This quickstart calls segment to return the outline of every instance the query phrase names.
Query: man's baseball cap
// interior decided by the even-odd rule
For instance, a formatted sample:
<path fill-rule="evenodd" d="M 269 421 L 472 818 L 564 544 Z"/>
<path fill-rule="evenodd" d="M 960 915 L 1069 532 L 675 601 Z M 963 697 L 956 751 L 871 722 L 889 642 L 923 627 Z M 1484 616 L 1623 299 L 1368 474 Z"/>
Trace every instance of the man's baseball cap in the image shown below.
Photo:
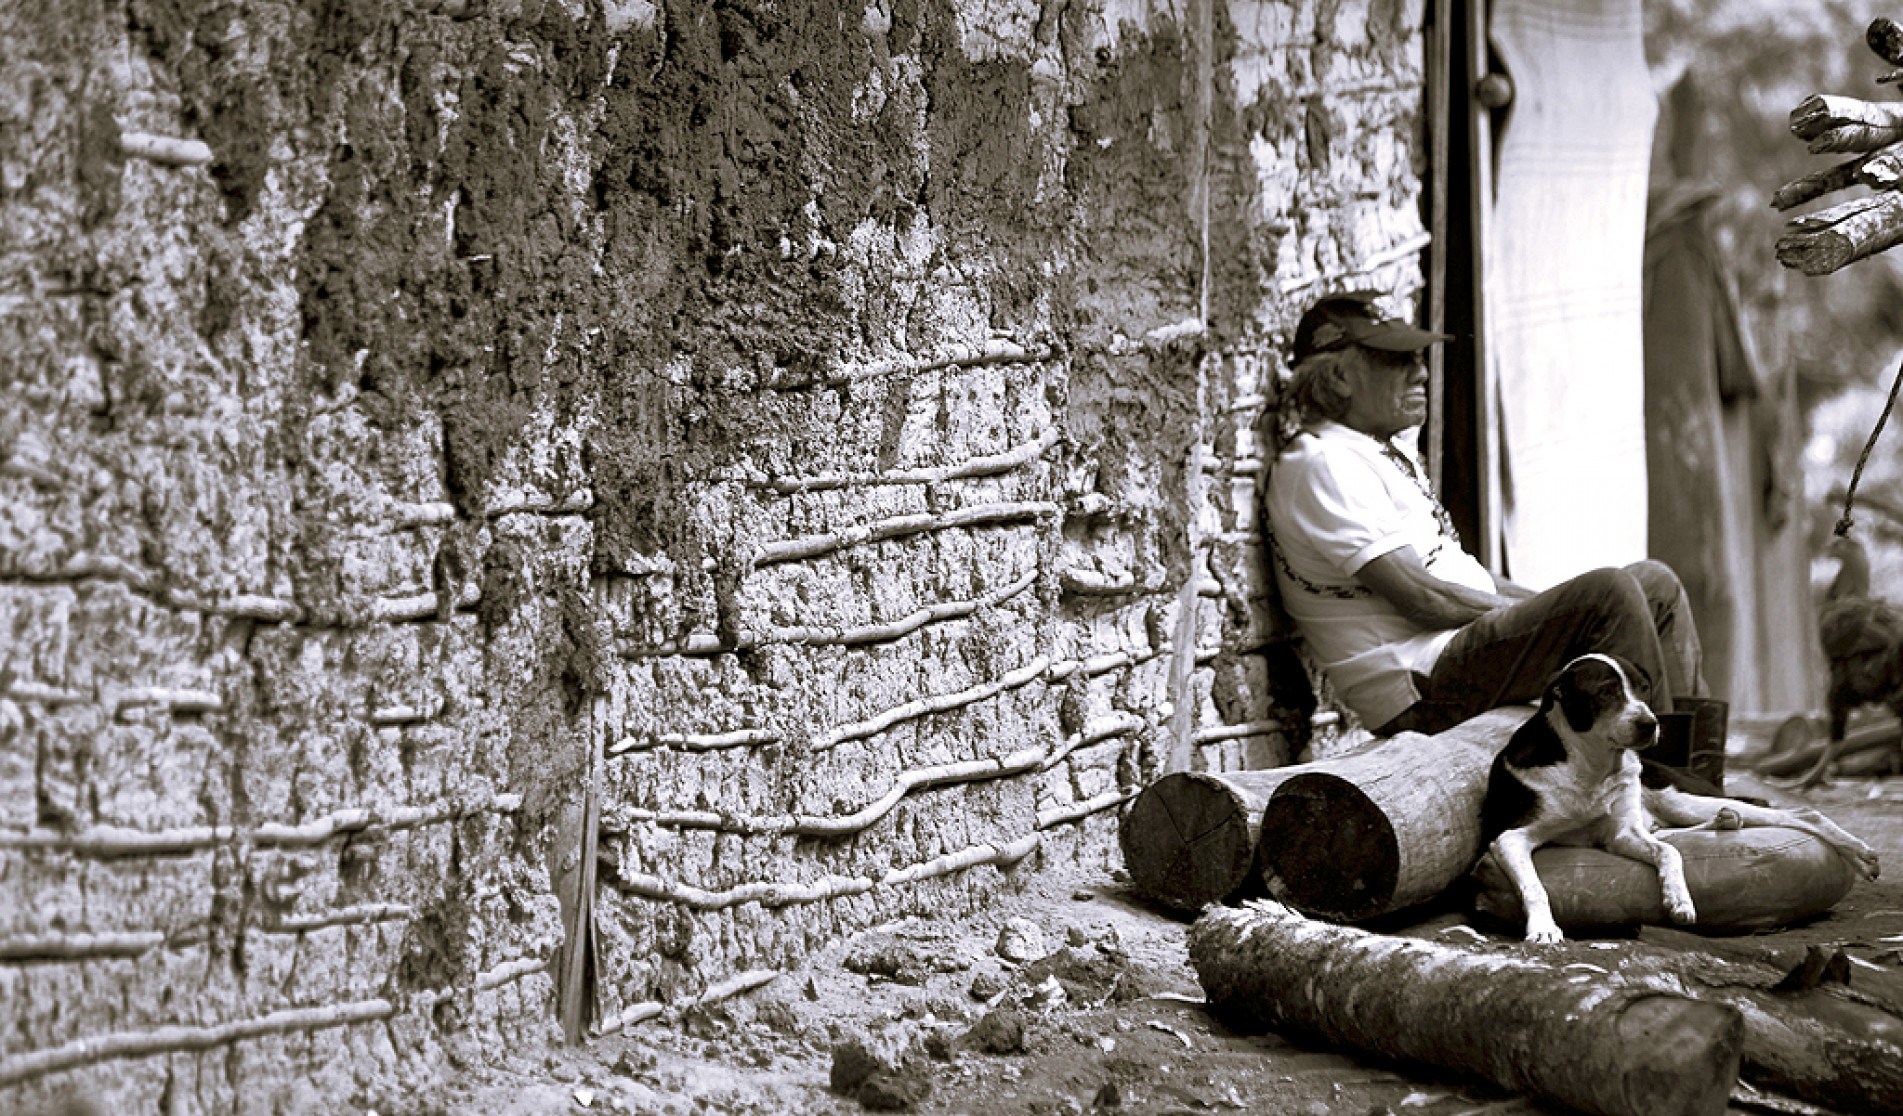
<path fill-rule="evenodd" d="M 1353 344 L 1376 350 L 1395 352 L 1418 352 L 1433 344 L 1454 339 L 1451 335 L 1422 329 L 1400 319 L 1383 316 L 1373 304 L 1379 293 L 1363 291 L 1331 296 L 1318 301 L 1300 318 L 1291 344 L 1290 364 L 1297 364 L 1315 354 L 1336 351 Z"/>

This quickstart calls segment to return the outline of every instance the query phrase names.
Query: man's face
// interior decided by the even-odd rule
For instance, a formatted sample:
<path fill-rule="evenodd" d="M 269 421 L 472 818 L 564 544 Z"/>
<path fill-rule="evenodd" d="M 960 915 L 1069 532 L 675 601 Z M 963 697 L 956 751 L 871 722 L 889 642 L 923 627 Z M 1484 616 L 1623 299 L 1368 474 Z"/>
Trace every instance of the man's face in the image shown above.
<path fill-rule="evenodd" d="M 1403 430 L 1422 424 L 1426 420 L 1428 375 L 1424 355 L 1420 352 L 1388 352 L 1355 346 L 1351 350 L 1357 357 L 1348 373 L 1351 400 L 1348 412 L 1343 418 L 1344 425 L 1384 440 Z"/>

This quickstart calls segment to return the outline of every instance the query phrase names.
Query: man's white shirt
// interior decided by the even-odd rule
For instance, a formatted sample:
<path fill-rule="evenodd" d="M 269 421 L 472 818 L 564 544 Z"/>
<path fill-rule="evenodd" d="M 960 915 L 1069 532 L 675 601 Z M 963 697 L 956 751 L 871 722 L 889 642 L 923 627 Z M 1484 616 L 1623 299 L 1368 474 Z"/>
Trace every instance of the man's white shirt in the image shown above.
<path fill-rule="evenodd" d="M 1436 506 L 1419 479 L 1425 475 L 1410 446 L 1383 442 L 1338 423 L 1324 421 L 1305 428 L 1275 460 L 1265 502 L 1275 554 L 1271 559 L 1283 603 L 1340 696 L 1370 729 L 1384 725 L 1419 699 L 1414 674 L 1426 675 L 1457 629 L 1424 629 L 1357 581 L 1356 572 L 1375 559 L 1409 545 L 1434 577 L 1481 591 L 1498 591 L 1487 569 L 1444 533 Z M 1389 453 L 1401 455 L 1413 470 L 1412 476 Z"/>

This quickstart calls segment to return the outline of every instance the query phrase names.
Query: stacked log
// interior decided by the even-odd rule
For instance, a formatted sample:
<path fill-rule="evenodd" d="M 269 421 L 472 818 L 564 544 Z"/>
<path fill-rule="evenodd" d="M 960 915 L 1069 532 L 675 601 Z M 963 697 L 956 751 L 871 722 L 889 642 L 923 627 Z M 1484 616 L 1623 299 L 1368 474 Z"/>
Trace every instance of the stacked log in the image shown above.
<path fill-rule="evenodd" d="M 1437 735 L 1402 733 L 1350 755 L 1270 770 L 1226 773 L 1182 772 L 1161 777 L 1139 794 L 1121 823 L 1120 844 L 1134 888 L 1177 910 L 1194 910 L 1259 889 L 1307 913 L 1342 919 L 1368 919 L 1432 899 L 1467 872 L 1481 851 L 1478 821 L 1491 760 L 1530 711 L 1523 706 L 1486 713 Z"/>
<path fill-rule="evenodd" d="M 1869 187 L 1873 193 L 1792 218 L 1774 248 L 1781 264 L 1813 276 L 1830 273 L 1903 242 L 1903 151 L 1903 105 L 1871 102 L 1845 96 L 1813 94 L 1790 112 L 1790 129 L 1814 154 L 1853 153 L 1857 156 L 1783 185 L 1772 197 L 1772 208 L 1784 211 L 1858 185 Z M 1866 44 L 1892 66 L 1903 67 L 1903 28 L 1887 18 L 1877 18 L 1867 30 Z M 1896 81 L 1903 73 L 1902 69 L 1880 77 L 1879 82 Z"/>

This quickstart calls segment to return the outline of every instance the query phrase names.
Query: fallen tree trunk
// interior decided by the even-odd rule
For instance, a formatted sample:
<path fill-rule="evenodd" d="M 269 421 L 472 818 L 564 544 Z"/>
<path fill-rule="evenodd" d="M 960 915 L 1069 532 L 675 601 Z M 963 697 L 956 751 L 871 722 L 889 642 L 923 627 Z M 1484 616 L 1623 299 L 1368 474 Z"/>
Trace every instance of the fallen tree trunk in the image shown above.
<path fill-rule="evenodd" d="M 1465 874 L 1481 852 L 1480 808 L 1493 758 L 1531 712 L 1526 706 L 1489 711 L 1434 736 L 1403 733 L 1366 752 L 1304 765 L 1272 789 L 1260 820 L 1256 857 L 1266 890 L 1277 899 L 1307 913 L 1343 920 L 1369 919 L 1432 899 Z"/>
<path fill-rule="evenodd" d="M 1839 765 L 1863 752 L 1877 750 L 1893 753 L 1903 742 L 1903 724 L 1888 719 L 1864 724 L 1847 732 L 1838 760 Z M 1810 770 L 1822 755 L 1827 743 L 1821 737 L 1803 741 L 1788 749 L 1763 757 L 1752 766 L 1758 774 L 1776 777 L 1793 775 Z"/>
<path fill-rule="evenodd" d="M 1818 1105 L 1875 1116 L 1903 1113 L 1903 1019 L 1893 1011 L 1896 988 L 1859 990 L 1854 967 L 1849 985 L 1824 983 L 1785 992 L 1772 991 L 1789 977 L 1787 968 L 1751 958 L 1742 948 L 1721 946 L 1673 931 L 1647 927 L 1640 943 L 1619 960 L 1617 976 L 1630 984 L 1687 995 L 1739 1010 L 1744 1022 L 1743 1074 L 1755 1083 Z"/>
<path fill-rule="evenodd" d="M 1359 1051 L 1462 1073 L 1602 1116 L 1722 1114 L 1737 1077 L 1745 1026 L 1736 1009 L 1512 957 L 1478 953 L 1417 939 L 1384 936 L 1309 920 L 1278 904 L 1253 902 L 1248 909 L 1216 908 L 1205 914 L 1189 931 L 1189 953 L 1212 1009 L 1232 1025 L 1287 1030 Z"/>

